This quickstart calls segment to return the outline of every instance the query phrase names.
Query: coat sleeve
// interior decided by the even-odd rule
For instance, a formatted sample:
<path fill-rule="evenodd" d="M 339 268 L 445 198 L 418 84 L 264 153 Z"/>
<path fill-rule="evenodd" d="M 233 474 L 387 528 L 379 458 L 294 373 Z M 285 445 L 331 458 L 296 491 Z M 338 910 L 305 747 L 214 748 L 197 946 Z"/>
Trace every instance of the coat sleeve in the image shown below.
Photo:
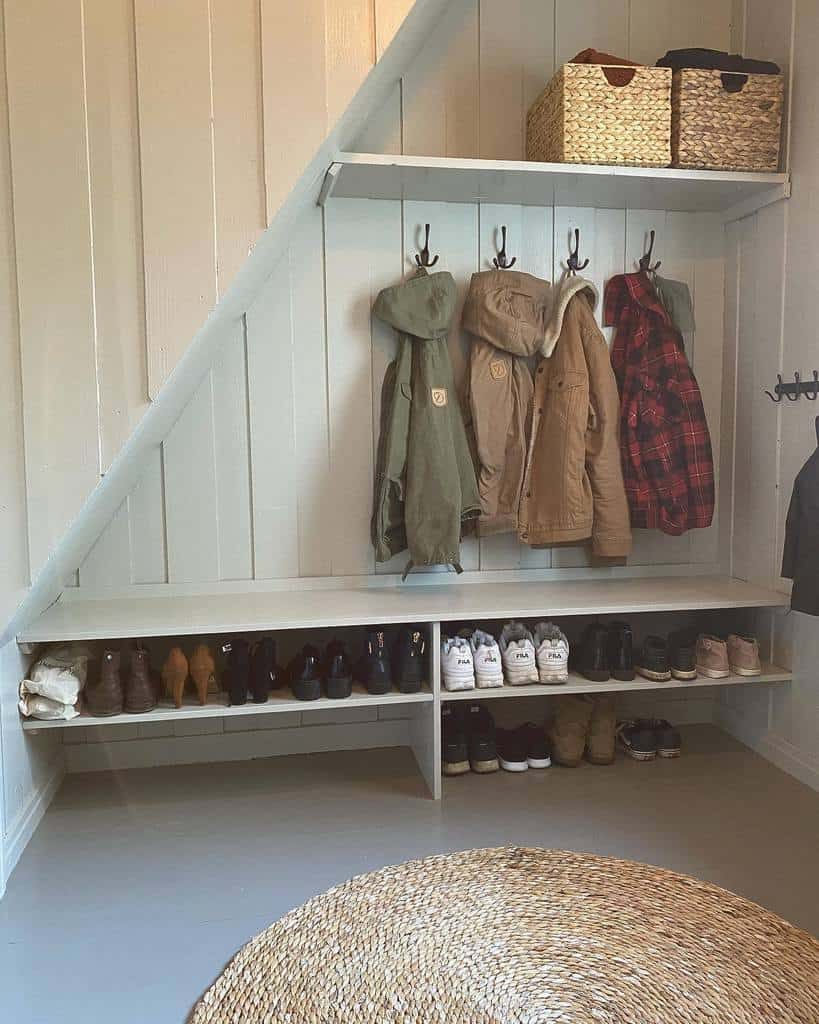
<path fill-rule="evenodd" d="M 498 515 L 498 505 L 505 462 L 507 439 L 510 428 L 513 409 L 511 392 L 512 382 L 512 357 L 478 338 L 473 338 L 470 353 L 470 407 L 478 464 L 478 484 L 483 516 L 489 520 Z"/>
<path fill-rule="evenodd" d="M 630 553 L 632 545 L 629 513 L 622 472 L 619 439 L 619 396 L 606 342 L 595 321 L 591 309 L 584 303 L 582 307 L 580 327 L 589 376 L 589 411 L 586 435 L 586 468 L 591 486 L 593 503 L 592 551 L 599 557 L 624 558 Z"/>
<path fill-rule="evenodd" d="M 798 480 L 794 485 L 786 521 L 781 575 L 786 578 L 795 579 L 797 564 L 799 525 L 801 514 Z"/>

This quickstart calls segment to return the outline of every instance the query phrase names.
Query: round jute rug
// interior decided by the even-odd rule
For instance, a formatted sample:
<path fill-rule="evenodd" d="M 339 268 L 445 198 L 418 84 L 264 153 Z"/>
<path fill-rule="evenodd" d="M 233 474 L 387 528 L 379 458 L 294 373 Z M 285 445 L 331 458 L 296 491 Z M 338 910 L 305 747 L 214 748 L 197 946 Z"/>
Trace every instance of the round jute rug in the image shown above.
<path fill-rule="evenodd" d="M 683 1021 L 713 1024 L 817 1024 L 819 1020 L 819 942 L 770 912 L 723 889 L 666 870 L 622 860 L 546 849 L 503 848 L 471 851 L 415 861 L 354 878 L 292 911 L 245 946 L 193 1010 L 192 1024 L 499 1024 L 658 1024 Z"/>

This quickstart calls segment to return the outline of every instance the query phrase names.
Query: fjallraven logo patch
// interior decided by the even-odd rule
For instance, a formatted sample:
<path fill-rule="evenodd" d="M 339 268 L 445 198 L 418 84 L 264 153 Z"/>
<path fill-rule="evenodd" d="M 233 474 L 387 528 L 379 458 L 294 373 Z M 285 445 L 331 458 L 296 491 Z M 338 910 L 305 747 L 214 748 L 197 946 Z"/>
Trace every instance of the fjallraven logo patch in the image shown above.
<path fill-rule="evenodd" d="M 500 381 L 507 377 L 507 368 L 505 363 L 501 360 L 495 360 L 490 363 L 490 373 L 493 380 Z"/>
<path fill-rule="evenodd" d="M 435 407 L 445 407 L 447 404 L 447 388 L 432 388 L 431 391 L 432 402 Z"/>

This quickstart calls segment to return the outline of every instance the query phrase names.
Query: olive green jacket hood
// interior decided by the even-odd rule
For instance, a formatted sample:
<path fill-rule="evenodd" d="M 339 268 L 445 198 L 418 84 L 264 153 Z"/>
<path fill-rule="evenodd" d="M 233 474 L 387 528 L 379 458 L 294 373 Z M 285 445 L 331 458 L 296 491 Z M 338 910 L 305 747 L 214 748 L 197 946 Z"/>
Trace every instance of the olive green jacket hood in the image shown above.
<path fill-rule="evenodd" d="M 423 269 L 407 281 L 381 291 L 374 306 L 373 314 L 396 329 L 399 335 L 398 354 L 386 371 L 382 392 L 381 427 L 376 473 L 372 535 L 377 561 L 384 562 L 408 547 L 411 565 L 453 564 L 460 571 L 460 539 L 463 523 L 480 515 L 479 494 L 458 398 L 455 393 L 447 337 L 458 298 L 455 280 L 446 272 L 429 274 Z"/>

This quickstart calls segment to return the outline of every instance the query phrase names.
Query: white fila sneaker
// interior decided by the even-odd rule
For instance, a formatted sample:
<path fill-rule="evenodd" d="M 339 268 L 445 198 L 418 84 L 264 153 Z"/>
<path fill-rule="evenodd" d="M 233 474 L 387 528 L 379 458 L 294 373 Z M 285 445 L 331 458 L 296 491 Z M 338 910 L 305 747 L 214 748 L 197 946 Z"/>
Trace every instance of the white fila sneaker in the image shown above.
<path fill-rule="evenodd" d="M 550 622 L 541 622 L 535 627 L 534 640 L 540 683 L 561 683 L 568 680 L 569 643 L 564 633 L 554 624 Z"/>
<path fill-rule="evenodd" d="M 535 648 L 532 635 L 523 623 L 511 621 L 503 628 L 500 640 L 503 670 L 507 683 L 511 685 L 522 685 L 539 682 Z"/>
<path fill-rule="evenodd" d="M 496 640 L 490 634 L 477 629 L 470 637 L 470 644 L 473 656 L 477 688 L 490 688 L 503 686 L 504 682 L 500 649 Z"/>
<path fill-rule="evenodd" d="M 475 689 L 475 676 L 473 656 L 469 641 L 460 637 L 443 639 L 441 653 L 441 668 L 445 690 L 451 691 L 470 690 Z"/>

